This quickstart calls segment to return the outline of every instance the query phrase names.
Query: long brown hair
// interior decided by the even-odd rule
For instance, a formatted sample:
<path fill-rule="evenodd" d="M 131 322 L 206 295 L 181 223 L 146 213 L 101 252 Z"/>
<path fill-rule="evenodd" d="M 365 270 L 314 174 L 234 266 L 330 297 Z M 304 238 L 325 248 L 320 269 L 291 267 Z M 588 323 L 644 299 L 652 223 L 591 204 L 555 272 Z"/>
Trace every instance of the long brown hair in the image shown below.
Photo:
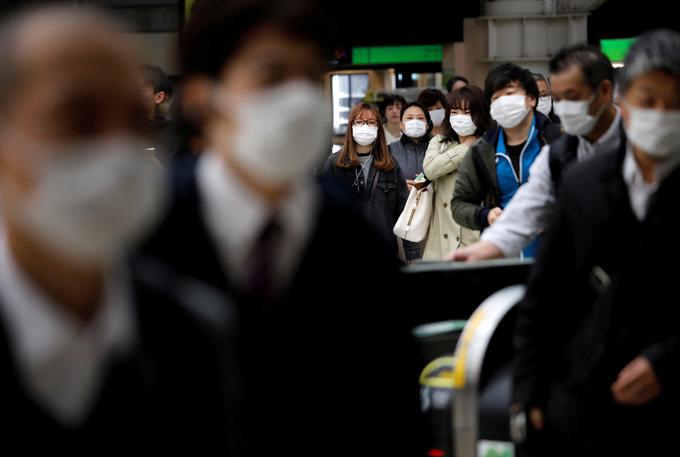
<path fill-rule="evenodd" d="M 349 115 L 347 132 L 346 133 L 343 147 L 340 152 L 336 164 L 339 168 L 357 168 L 361 165 L 358 157 L 356 144 L 352 134 L 352 127 L 355 119 L 363 112 L 368 111 L 373 114 L 378 125 L 377 137 L 372 147 L 373 159 L 372 166 L 382 171 L 389 172 L 395 168 L 396 163 L 388 149 L 387 146 L 381 118 L 377 108 L 364 102 L 361 102 L 354 106 Z"/>

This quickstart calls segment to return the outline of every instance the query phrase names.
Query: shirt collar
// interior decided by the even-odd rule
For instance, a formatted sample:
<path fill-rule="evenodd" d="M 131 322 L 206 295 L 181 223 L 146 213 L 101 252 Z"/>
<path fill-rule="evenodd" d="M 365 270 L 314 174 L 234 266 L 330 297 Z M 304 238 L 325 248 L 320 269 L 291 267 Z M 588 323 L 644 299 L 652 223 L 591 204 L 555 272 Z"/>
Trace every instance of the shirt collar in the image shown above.
<path fill-rule="evenodd" d="M 645 183 L 642 172 L 639 167 L 635 159 L 633 149 L 628 142 L 624 159 L 623 166 L 623 175 L 624 181 L 629 188 L 637 184 L 643 184 Z"/>
<path fill-rule="evenodd" d="M 657 186 L 671 173 L 680 165 L 680 155 L 674 155 L 663 161 L 656 164 L 654 168 L 654 172 L 656 180 L 654 183 L 645 183 L 643 174 L 634 156 L 633 147 L 629 141 L 627 144 L 623 167 L 623 174 L 624 180 L 628 186 L 635 184 L 650 186 Z"/>
<path fill-rule="evenodd" d="M 122 268 L 114 268 L 106 275 L 104 296 L 101 306 L 92 319 L 84 324 L 63 310 L 32 281 L 16 263 L 5 238 L 0 238 L 0 306 L 18 365 L 28 382 L 29 388 L 59 417 L 68 421 L 81 417 L 89 400 L 94 393 L 105 366 L 104 362 L 111 353 L 129 350 L 136 338 L 136 325 L 128 281 Z"/>
<path fill-rule="evenodd" d="M 240 251 L 242 247 L 252 245 L 257 236 L 257 231 L 253 228 L 263 226 L 266 222 L 269 211 L 265 203 L 259 198 L 246 186 L 241 184 L 240 180 L 222 160 L 215 153 L 207 152 L 202 154 L 198 165 L 197 176 L 200 193 L 204 196 L 202 200 L 204 214 L 206 214 L 209 226 L 214 229 L 215 233 L 221 244 L 225 244 L 228 251 Z"/>
<path fill-rule="evenodd" d="M 222 251 L 220 256 L 225 257 L 234 266 L 242 265 L 258 235 L 271 216 L 275 215 L 285 234 L 301 242 L 309 236 L 313 227 L 314 216 L 320 201 L 318 186 L 312 177 L 296 182 L 288 195 L 274 206 L 269 205 L 245 186 L 238 177 L 215 153 L 205 152 L 199 161 L 197 173 L 199 189 L 203 198 L 203 211 L 211 231 Z M 240 270 L 232 267 L 227 270 L 238 276 Z"/>

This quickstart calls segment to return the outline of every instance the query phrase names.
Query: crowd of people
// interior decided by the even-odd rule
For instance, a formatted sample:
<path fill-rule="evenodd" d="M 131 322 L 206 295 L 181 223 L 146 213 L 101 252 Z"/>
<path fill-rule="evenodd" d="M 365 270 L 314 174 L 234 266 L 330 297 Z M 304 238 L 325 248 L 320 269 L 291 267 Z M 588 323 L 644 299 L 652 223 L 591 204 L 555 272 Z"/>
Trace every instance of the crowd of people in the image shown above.
<path fill-rule="evenodd" d="M 536 258 L 516 320 L 512 415 L 525 417 L 529 430 L 521 448 L 529 455 L 644 455 L 665 450 L 673 438 L 673 421 L 664 420 L 677 410 L 680 345 L 673 276 L 675 214 L 671 204 L 680 188 L 680 33 L 660 29 L 637 38 L 617 79 L 610 61 L 597 47 L 581 44 L 562 49 L 550 60 L 548 76 L 508 63 L 493 68 L 479 88 L 460 75 L 447 82 L 447 91 L 425 88 L 414 101 L 387 94 L 378 107 L 362 101 L 351 108 L 342 148 L 329 156 L 330 108 L 322 86 L 328 30 L 318 5 L 249 1 L 196 0 L 177 55 L 183 72 L 179 91 L 159 67 L 139 64 L 117 37 L 118 25 L 97 11 L 54 7 L 28 10 L 0 24 L 0 46 L 5 62 L 0 72 L 0 394 L 6 441 L 26 449 L 61 449 L 81 454 L 92 450 L 213 453 L 232 456 L 310 455 L 422 455 L 426 432 L 420 413 L 418 385 L 419 360 L 411 332 L 419 293 L 400 286 L 400 269 L 413 262 L 531 257 Z M 396 237 L 395 224 L 421 192 L 432 192 L 423 240 Z M 26 441 L 26 430 L 40 438 Z"/>

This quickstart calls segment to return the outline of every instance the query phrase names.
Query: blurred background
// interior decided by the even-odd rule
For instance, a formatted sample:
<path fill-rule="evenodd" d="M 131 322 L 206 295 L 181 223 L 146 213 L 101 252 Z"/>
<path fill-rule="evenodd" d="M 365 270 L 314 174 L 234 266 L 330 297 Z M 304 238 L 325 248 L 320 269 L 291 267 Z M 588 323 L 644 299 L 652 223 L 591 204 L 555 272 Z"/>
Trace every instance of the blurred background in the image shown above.
<path fill-rule="evenodd" d="M 377 0 L 358 4 L 328 1 L 324 8 L 335 28 L 336 44 L 328 57 L 329 71 L 325 78 L 326 91 L 333 104 L 334 145 L 339 145 L 346 130 L 350 108 L 360 100 L 377 103 L 383 93 L 399 93 L 411 102 L 426 87 L 445 89 L 446 80 L 455 75 L 464 75 L 472 85 L 483 86 L 484 78 L 490 69 L 503 62 L 511 62 L 545 75 L 550 57 L 563 46 L 586 41 L 600 46 L 616 67 L 620 65 L 635 36 L 646 30 L 661 27 L 680 29 L 676 15 L 666 13 L 672 3 L 659 0 L 648 0 L 643 3 L 613 0 L 510 0 L 423 2 L 403 6 L 395 1 Z M 128 27 L 125 39 L 130 40 L 141 55 L 142 61 L 163 68 L 175 82 L 181 76 L 174 55 L 181 27 L 189 16 L 194 0 L 76 0 L 69 3 L 94 5 L 108 10 Z M 27 0 L 0 0 L 0 11 L 5 13 L 23 5 L 42 2 Z"/>

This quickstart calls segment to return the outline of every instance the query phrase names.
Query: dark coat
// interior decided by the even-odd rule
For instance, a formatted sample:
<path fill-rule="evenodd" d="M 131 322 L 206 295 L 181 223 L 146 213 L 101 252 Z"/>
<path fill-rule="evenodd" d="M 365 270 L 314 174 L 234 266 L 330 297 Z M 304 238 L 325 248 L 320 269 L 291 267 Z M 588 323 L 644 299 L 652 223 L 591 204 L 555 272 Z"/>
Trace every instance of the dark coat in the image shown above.
<path fill-rule="evenodd" d="M 174 202 L 167 218 L 144 249 L 146 253 L 159 257 L 190 275 L 203 279 L 236 297 L 241 314 L 240 356 L 245 377 L 245 390 L 242 423 L 246 433 L 247 455 L 259 456 L 284 455 L 341 455 L 413 454 L 420 438 L 417 350 L 409 333 L 410 325 L 405 312 L 409 302 L 398 289 L 398 264 L 381 240 L 369 227 L 356 208 L 346 203 L 347 195 L 343 189 L 323 183 L 323 199 L 313 232 L 288 290 L 263 312 L 256 312 L 253 301 L 230 285 L 230 273 L 224 269 L 205 223 L 193 163 L 176 173 Z"/>
<path fill-rule="evenodd" d="M 423 162 L 432 136 L 427 134 L 417 142 L 403 134 L 399 141 L 394 142 L 389 145 L 390 152 L 399 165 L 406 179 L 413 180 L 418 174 L 423 173 Z"/>
<path fill-rule="evenodd" d="M 365 186 L 360 195 L 357 196 L 364 215 L 368 221 L 383 239 L 392 246 L 394 256 L 396 257 L 398 249 L 397 238 L 392 231 L 405 206 L 409 193 L 406 183 L 406 178 L 398 165 L 392 170 L 388 172 L 378 170 L 372 165 L 369 171 Z M 340 185 L 347 190 L 351 190 L 356 179 L 357 168 L 340 168 L 336 164 L 339 153 L 335 153 L 328 157 L 321 173 L 327 177 L 331 177 Z M 407 260 L 415 260 L 421 257 L 419 245 L 408 241 L 404 241 L 404 248 Z"/>
<path fill-rule="evenodd" d="M 546 435 L 567 455 L 650 455 L 651 448 L 668 449 L 674 432 L 668 431 L 677 416 L 680 349 L 679 309 L 677 305 L 677 270 L 667 265 L 680 257 L 680 248 L 675 239 L 680 218 L 674 209 L 680 190 L 680 167 L 665 179 L 653 197 L 645 220 L 641 223 L 634 217 L 622 171 L 626 145 L 624 141 L 620 150 L 599 156 L 568 169 L 564 175 L 554 217 L 546 233 L 528 284 L 527 294 L 519 309 L 515 341 L 517 352 L 514 368 L 514 402 L 544 408 L 547 420 Z M 610 389 L 621 369 L 638 355 L 644 355 L 651 361 L 662 385 L 662 396 L 641 407 L 620 406 L 614 402 Z"/>
<path fill-rule="evenodd" d="M 243 444 L 233 416 L 236 400 L 232 394 L 239 382 L 235 355 L 232 350 L 235 338 L 235 308 L 220 294 L 196 281 L 176 275 L 163 267 L 141 262 L 136 268 L 131 282 L 137 328 L 136 344 L 129 354 L 112 359 L 91 412 L 80 426 L 73 428 L 60 424 L 29 396 L 23 385 L 5 322 L 0 318 L 0 401 L 2 405 L 1 422 L 4 446 L 29 454 L 33 451 L 64 452 L 71 455 L 126 454 L 132 449 L 149 454 L 163 454 L 199 452 L 233 455 Z"/>

